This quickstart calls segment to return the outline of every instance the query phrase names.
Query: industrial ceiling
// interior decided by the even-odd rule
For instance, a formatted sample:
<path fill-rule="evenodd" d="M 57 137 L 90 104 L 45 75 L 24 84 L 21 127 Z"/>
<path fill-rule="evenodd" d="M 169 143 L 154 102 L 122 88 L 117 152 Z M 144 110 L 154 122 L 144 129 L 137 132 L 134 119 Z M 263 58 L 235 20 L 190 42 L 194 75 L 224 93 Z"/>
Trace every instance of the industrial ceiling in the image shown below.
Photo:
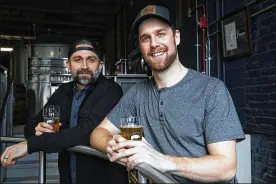
<path fill-rule="evenodd" d="M 40 37 L 47 36 L 68 38 L 85 37 L 95 41 L 99 41 L 104 36 L 106 31 L 110 28 L 111 24 L 118 13 L 124 10 L 124 6 L 126 9 L 126 23 L 131 24 L 138 10 L 150 3 L 162 2 L 166 3 L 167 0 L 122 0 L 66 0 L 46 0 L 42 1 L 16 0 L 0 0 L 0 34 L 2 39 L 12 38 L 12 36 L 24 36 L 25 38 L 34 37 Z"/>

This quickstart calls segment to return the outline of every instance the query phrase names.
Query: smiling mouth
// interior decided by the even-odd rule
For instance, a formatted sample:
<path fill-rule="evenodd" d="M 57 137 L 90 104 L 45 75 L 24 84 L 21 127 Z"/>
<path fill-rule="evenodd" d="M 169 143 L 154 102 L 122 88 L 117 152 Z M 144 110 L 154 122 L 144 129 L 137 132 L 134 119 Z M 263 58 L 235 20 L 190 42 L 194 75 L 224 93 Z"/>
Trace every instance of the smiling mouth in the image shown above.
<path fill-rule="evenodd" d="M 150 55 L 153 57 L 157 57 L 162 55 L 166 52 L 157 52 L 159 53 L 154 53 Z"/>

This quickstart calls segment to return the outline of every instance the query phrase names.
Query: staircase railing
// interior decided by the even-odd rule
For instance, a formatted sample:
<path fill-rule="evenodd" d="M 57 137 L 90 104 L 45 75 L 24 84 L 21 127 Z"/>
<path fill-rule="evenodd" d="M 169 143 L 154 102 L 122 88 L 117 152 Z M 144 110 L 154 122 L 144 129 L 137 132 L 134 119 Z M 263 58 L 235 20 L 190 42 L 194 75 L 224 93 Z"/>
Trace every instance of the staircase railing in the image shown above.
<path fill-rule="evenodd" d="M 144 177 L 148 178 L 154 182 L 155 183 L 177 183 L 177 181 L 176 180 L 172 178 L 170 174 L 163 173 L 153 168 L 147 164 L 143 163 L 141 163 L 135 167 L 142 176 L 137 179 L 139 179 L 138 183 L 145 183 L 146 179 Z M 71 151 L 89 155 L 94 156 L 100 157 L 100 158 L 108 160 L 108 157 L 103 153 L 97 150 L 87 146 L 76 146 L 67 150 Z M 41 151 L 39 154 L 39 177 L 38 179 L 40 184 L 42 184 L 46 183 L 46 166 L 45 168 L 46 162 L 45 155 L 46 154 Z M 0 143 L 17 143 L 25 141 L 27 139 L 22 138 L 10 137 L 0 137 Z"/>
<path fill-rule="evenodd" d="M 13 87 L 13 82 L 8 73 L 6 68 L 1 65 L 0 66 L 0 96 L 4 91 L 4 97 L 0 100 L 2 100 L 0 109 L 0 136 L 10 136 L 12 133 L 12 108 L 13 98 L 12 100 L 13 94 L 13 90 L 12 85 Z M 5 174 L 5 169 L 1 167 L 0 168 L 0 184 Z M 0 145 L 0 152 L 2 152 L 2 149 L 6 146 L 4 145 Z"/>
<path fill-rule="evenodd" d="M 8 78 L 7 83 L 7 90 L 4 97 L 2 105 L 0 111 L 0 123 L 2 124 L 4 118 L 5 110 L 7 106 L 9 97 L 10 96 L 13 82 L 11 78 Z M 1 125 L 0 127 L 1 129 Z"/>

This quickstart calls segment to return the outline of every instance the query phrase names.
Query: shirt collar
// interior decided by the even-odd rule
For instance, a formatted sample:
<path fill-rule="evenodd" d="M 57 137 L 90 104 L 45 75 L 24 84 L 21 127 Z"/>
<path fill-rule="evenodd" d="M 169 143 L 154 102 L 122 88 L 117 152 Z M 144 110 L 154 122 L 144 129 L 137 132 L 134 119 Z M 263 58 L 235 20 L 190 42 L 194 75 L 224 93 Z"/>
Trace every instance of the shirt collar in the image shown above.
<path fill-rule="evenodd" d="M 81 92 L 83 92 L 87 90 L 91 85 L 87 86 L 86 86 L 83 88 L 82 89 L 78 88 L 77 84 L 75 82 L 73 88 L 74 93 Z"/>

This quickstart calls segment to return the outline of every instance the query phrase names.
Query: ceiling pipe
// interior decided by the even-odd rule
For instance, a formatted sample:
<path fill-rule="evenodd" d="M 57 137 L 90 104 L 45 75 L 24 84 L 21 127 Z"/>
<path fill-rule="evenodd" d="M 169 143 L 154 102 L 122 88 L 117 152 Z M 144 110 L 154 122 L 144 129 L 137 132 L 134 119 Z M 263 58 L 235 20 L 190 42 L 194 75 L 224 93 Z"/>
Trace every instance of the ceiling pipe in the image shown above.
<path fill-rule="evenodd" d="M 1 20 L 8 20 L 17 21 L 26 22 L 39 23 L 60 25 L 74 26 L 79 27 L 96 28 L 101 29 L 105 29 L 105 27 L 104 26 L 89 24 L 85 24 L 67 21 L 48 20 L 31 19 L 29 18 L 19 18 L 5 17 L 1 17 Z"/>
<path fill-rule="evenodd" d="M 70 10 L 52 9 L 40 8 L 32 7 L 20 6 L 4 5 L 0 5 L 0 8 L 8 8 L 18 10 L 36 11 L 37 12 L 53 13 L 66 14 L 85 14 L 83 13 L 87 14 L 92 15 L 100 13 L 105 14 L 109 14 L 109 12 L 107 10 L 106 12 L 101 10 L 104 6 L 98 6 L 98 8 L 94 8 L 94 10 L 92 11 L 76 11 Z M 112 10 L 114 9 L 110 9 L 110 11 Z"/>
<path fill-rule="evenodd" d="M 206 50 L 205 45 L 206 45 L 205 40 L 205 34 L 207 33 L 205 33 L 207 26 L 206 9 L 204 5 L 202 4 L 201 4 L 197 6 L 192 8 L 191 10 L 189 6 L 188 13 L 188 17 L 191 17 L 192 14 L 195 10 L 202 9 L 202 14 L 203 14 L 200 18 L 199 26 L 202 30 L 202 73 L 206 74 L 206 57 L 205 59 L 206 54 Z"/>
<path fill-rule="evenodd" d="M 13 40 L 19 40 L 23 39 L 28 40 L 35 40 L 35 37 L 28 36 L 24 36 L 10 35 L 0 35 L 0 39 Z"/>

